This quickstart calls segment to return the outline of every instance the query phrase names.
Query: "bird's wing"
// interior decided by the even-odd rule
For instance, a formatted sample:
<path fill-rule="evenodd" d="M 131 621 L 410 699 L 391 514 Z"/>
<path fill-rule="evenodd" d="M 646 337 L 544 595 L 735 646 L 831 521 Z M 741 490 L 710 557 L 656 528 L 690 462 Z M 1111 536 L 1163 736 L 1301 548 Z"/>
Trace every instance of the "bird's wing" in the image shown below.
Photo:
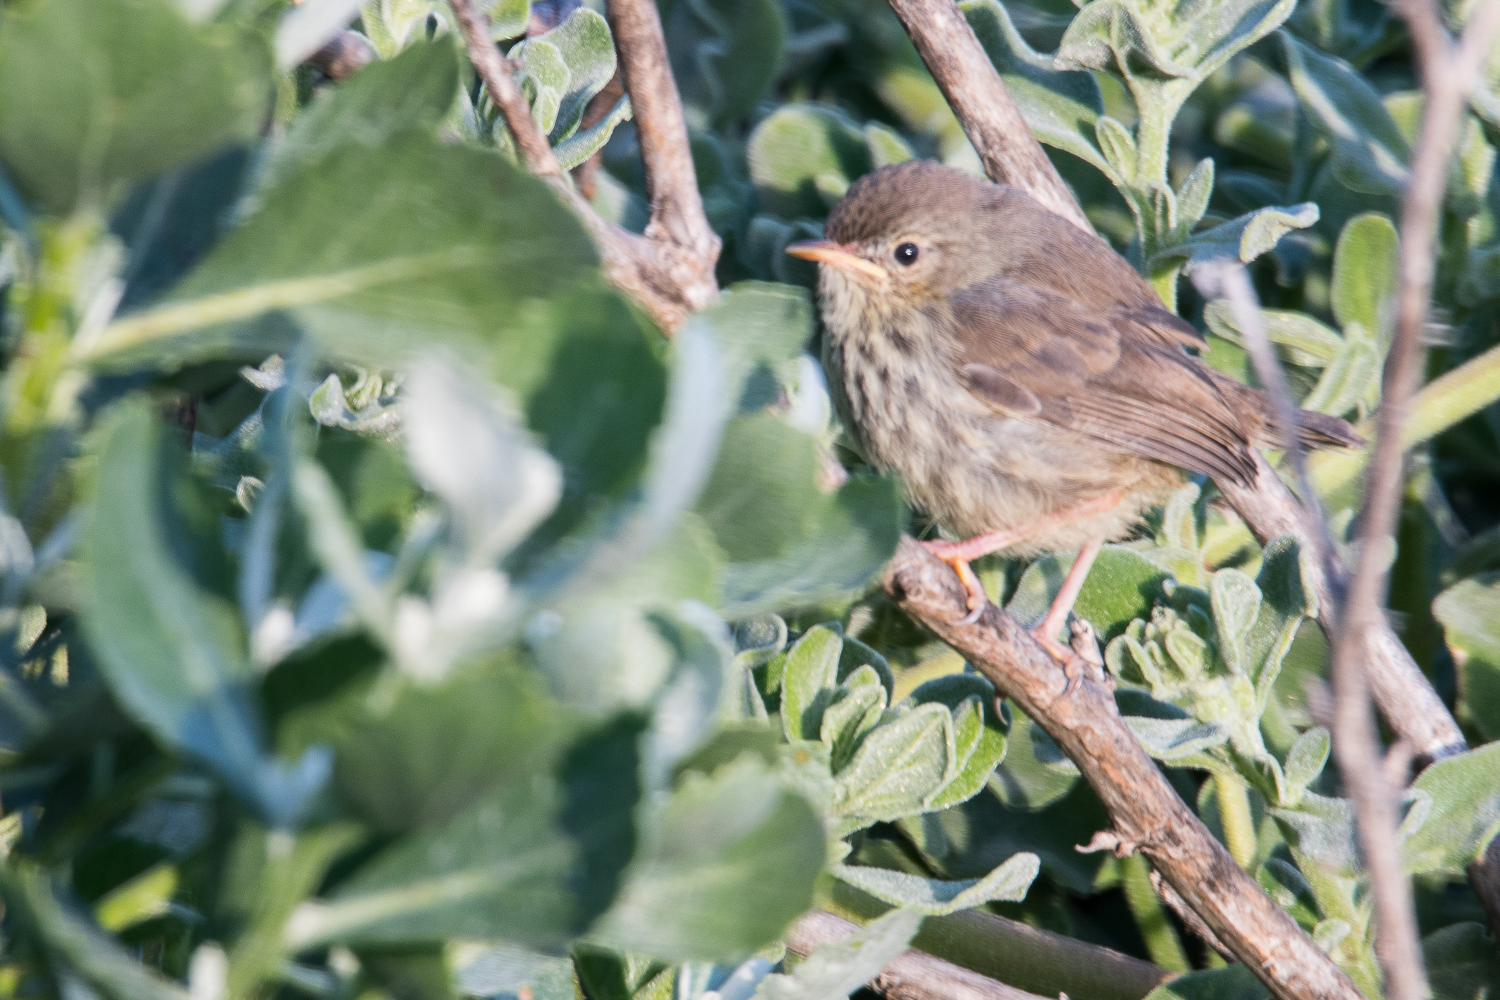
<path fill-rule="evenodd" d="M 1165 337 L 1142 333 L 1131 309 L 1097 313 L 1069 299 L 1020 282 L 994 278 L 956 293 L 950 300 L 956 321 L 962 373 L 971 392 L 1008 416 L 1056 425 L 1114 450 L 1149 458 L 1241 484 L 1255 475 L 1248 430 L 1237 409 L 1198 362 Z"/>

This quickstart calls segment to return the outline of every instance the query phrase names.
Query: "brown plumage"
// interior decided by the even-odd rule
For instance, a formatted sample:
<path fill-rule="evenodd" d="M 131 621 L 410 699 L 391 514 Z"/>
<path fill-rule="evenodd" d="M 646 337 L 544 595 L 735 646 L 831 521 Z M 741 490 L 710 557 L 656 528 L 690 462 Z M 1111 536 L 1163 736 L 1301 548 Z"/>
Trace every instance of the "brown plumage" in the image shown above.
<path fill-rule="evenodd" d="M 824 364 L 840 414 L 874 466 L 900 474 L 911 500 L 960 536 L 1009 531 L 1099 500 L 1108 508 L 1041 529 L 998 548 L 1014 556 L 1068 550 L 1130 534 L 1142 514 L 1182 483 L 1182 469 L 1240 483 L 1255 474 L 1251 448 L 1274 446 L 1270 399 L 1203 364 L 1183 349 L 1207 346 L 1196 329 L 1163 307 L 1149 283 L 1107 245 L 1046 210 L 1017 188 L 987 182 L 933 162 L 912 162 L 880 169 L 854 183 L 827 220 L 826 238 L 788 251 L 821 262 L 819 292 L 825 325 Z M 1359 442 L 1343 420 L 1301 410 L 1301 437 L 1309 446 Z"/>

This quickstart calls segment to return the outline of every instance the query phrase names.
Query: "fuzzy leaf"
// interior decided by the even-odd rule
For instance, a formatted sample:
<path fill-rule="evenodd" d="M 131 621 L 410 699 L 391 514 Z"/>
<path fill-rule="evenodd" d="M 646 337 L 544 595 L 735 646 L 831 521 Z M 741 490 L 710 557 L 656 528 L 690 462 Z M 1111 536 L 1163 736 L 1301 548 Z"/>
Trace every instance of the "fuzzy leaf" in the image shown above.
<path fill-rule="evenodd" d="M 1407 870 L 1416 873 L 1437 873 L 1456 879 L 1464 879 L 1466 866 L 1500 829 L 1500 743 L 1494 743 L 1433 763 L 1413 782 L 1413 789 L 1431 796 L 1431 810 L 1422 824 L 1406 841 L 1403 848 Z"/>
<path fill-rule="evenodd" d="M 1340 351 L 1324 370 L 1316 386 L 1300 404 L 1302 408 L 1337 416 L 1346 414 L 1362 401 L 1378 383 L 1381 376 L 1381 356 L 1375 345 L 1365 338 L 1356 334 L 1348 338 Z M 1358 331 L 1358 327 L 1350 326 L 1351 331 Z"/>
<path fill-rule="evenodd" d="M 1288 793 L 1286 805 L 1295 805 L 1304 790 L 1321 774 L 1328 759 L 1331 747 L 1330 735 L 1326 728 L 1319 726 L 1308 730 L 1299 736 L 1287 753 L 1284 768 L 1284 777 Z"/>
<path fill-rule="evenodd" d="M 995 690 L 987 680 L 972 674 L 953 674 L 926 682 L 911 692 L 910 701 L 915 704 L 937 703 L 947 706 L 952 713 L 957 765 L 955 776 L 931 802 L 930 809 L 940 809 L 968 800 L 981 790 L 1006 753 L 1008 722 L 995 714 Z"/>
<path fill-rule="evenodd" d="M 1441 593 L 1433 603 L 1433 615 L 1443 624 L 1447 646 L 1452 650 L 1459 670 L 1461 698 L 1471 720 L 1484 738 L 1490 740 L 1500 739 L 1500 574 L 1489 573 L 1463 581 Z"/>
<path fill-rule="evenodd" d="M 1318 52 L 1284 32 L 1282 37 L 1291 83 L 1310 119 L 1332 146 L 1334 175 L 1342 185 L 1361 193 L 1399 195 L 1404 189 L 1409 173 L 1410 152 L 1406 141 L 1372 85 L 1343 60 Z"/>
<path fill-rule="evenodd" d="M 834 810 L 843 820 L 843 829 L 858 829 L 880 820 L 888 821 L 923 811 L 932 797 L 954 778 L 957 767 L 952 718 L 948 709 L 940 704 L 922 704 L 871 731 L 866 737 L 847 768 L 837 776 L 834 786 Z"/>
<path fill-rule="evenodd" d="M 877 976 L 890 961 L 904 952 L 922 922 L 922 914 L 910 910 L 896 909 L 872 922 L 841 941 L 821 945 L 796 967 L 790 975 L 772 974 L 765 979 L 755 994 L 755 1000 L 841 1000 Z"/>
<path fill-rule="evenodd" d="M 1344 340 L 1338 333 L 1305 313 L 1279 310 L 1262 309 L 1261 314 L 1269 340 L 1285 349 L 1289 362 L 1304 367 L 1324 367 L 1336 357 L 1344 347 Z M 1245 346 L 1245 340 L 1227 300 L 1220 299 L 1209 302 L 1204 311 L 1205 322 L 1213 333 L 1241 347 Z"/>
<path fill-rule="evenodd" d="M 1039 860 L 1035 854 L 1020 852 L 982 878 L 962 881 L 946 881 L 924 878 L 902 872 L 872 867 L 837 865 L 832 869 L 835 877 L 884 902 L 930 916 L 941 916 L 980 906 L 992 901 L 1020 902 L 1039 872 Z"/>
<path fill-rule="evenodd" d="M 1253 581 L 1242 572 L 1232 569 L 1218 570 L 1211 579 L 1209 587 L 1220 655 L 1234 672 L 1246 672 L 1249 667 L 1245 645 L 1246 639 L 1258 616 L 1261 602 L 1261 593 Z"/>
<path fill-rule="evenodd" d="M 1319 220 L 1319 208 L 1315 203 L 1308 202 L 1289 208 L 1263 208 L 1206 230 L 1194 233 L 1181 243 L 1161 250 L 1151 259 L 1152 267 L 1156 268 L 1182 258 L 1189 270 L 1197 264 L 1211 260 L 1228 258 L 1248 263 L 1272 249 L 1283 235 L 1294 230 L 1309 228 Z"/>
<path fill-rule="evenodd" d="M 788 741 L 819 739 L 822 715 L 832 700 L 843 639 L 837 625 L 818 625 L 804 634 L 788 652 L 782 682 L 782 726 Z"/>
<path fill-rule="evenodd" d="M 1006 7 L 997 0 L 962 0 L 960 7 L 1038 141 L 1072 154 L 1108 172 L 1109 163 L 1096 145 L 1096 123 L 1104 109 L 1098 85 L 1088 72 L 1055 68 L 1053 60 L 1032 50 L 1013 25 Z"/>
<path fill-rule="evenodd" d="M 1365 213 L 1350 219 L 1340 233 L 1333 262 L 1331 305 L 1334 315 L 1342 325 L 1357 323 L 1370 335 L 1378 336 L 1384 328 L 1384 308 L 1395 289 L 1398 246 L 1397 232 L 1389 217 L 1376 213 Z"/>

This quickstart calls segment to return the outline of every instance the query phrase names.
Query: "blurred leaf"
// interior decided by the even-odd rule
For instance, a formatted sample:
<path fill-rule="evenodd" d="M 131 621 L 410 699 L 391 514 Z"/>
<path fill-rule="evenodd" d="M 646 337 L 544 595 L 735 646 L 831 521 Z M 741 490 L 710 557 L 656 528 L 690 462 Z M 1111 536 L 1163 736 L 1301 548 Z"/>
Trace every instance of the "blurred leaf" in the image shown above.
<path fill-rule="evenodd" d="M 844 192 L 850 182 L 872 169 L 863 133 L 839 112 L 817 105 L 792 103 L 782 106 L 756 126 L 750 137 L 747 151 L 750 175 L 763 207 L 789 220 L 804 215 L 822 216 Z"/>
<path fill-rule="evenodd" d="M 1456 879 L 1464 879 L 1466 866 L 1500 829 L 1500 742 L 1491 744 L 1433 763 L 1419 775 L 1411 787 L 1432 797 L 1431 810 L 1422 824 L 1405 842 L 1403 850 L 1407 870 L 1413 872 L 1434 872 Z"/>
<path fill-rule="evenodd" d="M 1367 334 L 1379 337 L 1386 326 L 1384 312 L 1396 283 L 1398 240 L 1396 229 L 1389 218 L 1377 213 L 1364 213 L 1350 220 L 1340 232 L 1333 263 L 1331 304 L 1335 317 L 1342 324 L 1358 323 Z"/>
<path fill-rule="evenodd" d="M 1174 978 L 1151 991 L 1145 1000 L 1263 1000 L 1270 995 L 1265 986 L 1242 964 L 1234 964 L 1223 968 L 1192 972 Z"/>
<path fill-rule="evenodd" d="M 270 86 L 268 53 L 259 38 L 230 24 L 195 24 L 170 0 L 41 0 L 6 7 L 0 25 L 0 157 L 24 193 L 62 215 L 80 199 L 103 200 L 115 181 L 139 179 L 203 157 L 233 143 L 252 140 L 260 130 Z"/>
<path fill-rule="evenodd" d="M 1432 604 L 1433 614 L 1444 627 L 1447 645 L 1453 652 L 1459 670 L 1461 708 L 1486 740 L 1500 740 L 1500 574 L 1491 572 L 1463 581 L 1439 594 Z"/>
<path fill-rule="evenodd" d="M 177 984 L 144 967 L 134 955 L 86 921 L 70 912 L 55 895 L 49 874 L 34 862 L 18 857 L 0 868 L 0 896 L 6 905 L 8 919 L 36 939 L 63 970 L 76 976 L 106 1000 L 188 1000 L 189 994 Z"/>
<path fill-rule="evenodd" d="M 1382 358 L 1375 345 L 1362 337 L 1351 337 L 1324 370 L 1316 386 L 1299 404 L 1302 408 L 1337 416 L 1346 414 L 1362 401 L 1380 381 Z"/>
<path fill-rule="evenodd" d="M 832 870 L 835 877 L 889 904 L 930 916 L 940 916 L 980 906 L 992 901 L 1021 901 L 1039 872 L 1039 862 L 1035 854 L 1018 854 L 981 879 L 952 882 L 925 878 L 880 868 L 838 865 Z"/>
<path fill-rule="evenodd" d="M 1331 745 L 1329 731 L 1321 725 L 1308 730 L 1299 737 L 1287 754 L 1284 766 L 1285 783 L 1289 791 L 1287 805 L 1295 805 L 1304 789 L 1321 774 L 1329 756 Z"/>
<path fill-rule="evenodd" d="M 377 367 L 410 356 L 414 346 L 445 342 L 472 353 L 499 329 L 507 329 L 520 303 L 551 294 L 592 270 L 594 254 L 579 224 L 540 184 L 491 154 L 439 143 L 425 135 L 405 130 L 373 146 L 345 144 L 264 194 L 258 206 L 160 306 L 116 320 L 102 332 L 89 353 L 96 363 L 110 367 L 175 366 L 204 357 L 240 357 L 257 362 L 267 353 L 286 350 L 299 332 L 310 334 L 330 352 Z M 422 213 L 410 212 L 413 197 L 422 199 Z"/>
<path fill-rule="evenodd" d="M 774 80 L 782 60 L 787 24 L 782 5 L 772 0 L 667 0 L 659 5 L 664 28 L 672 43 L 669 47 L 672 69 L 694 128 L 719 128 L 751 114 Z"/>
<path fill-rule="evenodd" d="M 489 997 L 509 993 L 519 995 L 522 988 L 530 990 L 534 1000 L 575 1000 L 573 965 L 569 959 L 540 954 L 516 946 L 503 944 L 489 947 L 455 969 L 454 979 L 457 986 L 471 996 Z"/>
<path fill-rule="evenodd" d="M 1497 952 L 1494 938 L 1483 925 L 1475 922 L 1465 922 L 1448 926 L 1426 936 L 1422 942 L 1424 968 L 1436 1000 L 1476 1000 L 1493 995 L 1500 986 L 1500 956 Z"/>
<path fill-rule="evenodd" d="M 176 545 L 167 522 L 175 513 L 162 502 L 172 493 L 169 443 L 146 403 L 134 400 L 121 406 L 101 433 L 98 480 L 85 531 L 84 631 L 116 698 L 126 710 L 167 746 L 189 752 L 215 769 L 225 781 L 273 823 L 293 823 L 327 778 L 327 752 L 311 749 L 292 767 L 266 756 L 261 721 L 253 697 L 253 673 L 240 620 L 228 601 L 201 588 L 173 556 Z"/>
<path fill-rule="evenodd" d="M 1157 73 L 1167 77 L 1188 78 L 1194 76 L 1194 67 L 1174 61 L 1162 47 L 1144 14 L 1133 0 L 1097 0 L 1081 10 L 1069 24 L 1059 45 L 1054 61 L 1061 68 L 1106 70 L 1117 64 L 1124 66 L 1130 56 L 1136 56 Z"/>
<path fill-rule="evenodd" d="M 844 940 L 819 946 L 788 975 L 774 974 L 767 977 L 755 995 L 758 1000 L 841 1000 L 875 977 L 891 960 L 904 952 L 921 924 L 922 915 L 914 910 L 897 909 L 873 921 Z"/>
<path fill-rule="evenodd" d="M 1361 193 L 1400 195 L 1408 178 L 1410 152 L 1406 141 L 1381 101 L 1379 93 L 1347 63 L 1339 58 L 1318 53 L 1289 34 L 1281 35 L 1291 83 L 1310 119 L 1332 146 L 1334 174 L 1340 183 Z"/>
<path fill-rule="evenodd" d="M 293 119 L 284 137 L 272 145 L 257 177 L 257 187 L 263 192 L 273 191 L 300 171 L 309 169 L 349 142 L 370 148 L 373 155 L 390 136 L 409 130 L 433 132 L 454 103 L 458 87 L 458 64 L 450 44 L 422 41 L 413 44 L 389 61 L 371 63 L 338 87 L 324 90 Z"/>
<path fill-rule="evenodd" d="M 448 938 L 501 939 L 556 946 L 579 933 L 611 904 L 635 845 L 633 814 L 639 797 L 637 739 L 642 727 L 638 717 L 623 716 L 578 740 L 563 758 L 556 775 L 523 775 L 488 792 L 443 826 L 406 835 L 337 887 L 326 904 L 314 904 L 295 913 L 288 934 L 297 950 L 337 942 L 359 945 L 440 942 Z"/>
<path fill-rule="evenodd" d="M 738 957 L 775 939 L 812 903 L 813 883 L 824 862 L 825 837 L 821 820 L 806 800 L 788 791 L 760 760 L 748 755 L 708 776 L 688 775 L 659 813 L 647 823 L 651 831 L 615 909 L 606 915 L 594 936 L 622 950 L 673 959 L 717 959 Z"/>
<path fill-rule="evenodd" d="M 1274 343 L 1286 349 L 1287 359 L 1298 366 L 1323 368 L 1344 349 L 1344 339 L 1324 324 L 1304 313 L 1281 310 L 1262 309 L 1261 314 L 1268 338 Z M 1207 303 L 1204 312 L 1205 323 L 1216 335 L 1244 347 L 1244 334 L 1239 328 L 1229 302 L 1223 298 Z"/>

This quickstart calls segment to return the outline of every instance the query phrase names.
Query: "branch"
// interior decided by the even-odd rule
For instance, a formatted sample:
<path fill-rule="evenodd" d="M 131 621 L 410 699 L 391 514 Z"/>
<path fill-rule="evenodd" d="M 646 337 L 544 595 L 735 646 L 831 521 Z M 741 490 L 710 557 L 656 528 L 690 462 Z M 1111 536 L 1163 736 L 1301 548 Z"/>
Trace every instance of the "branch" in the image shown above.
<path fill-rule="evenodd" d="M 1236 961 L 1235 956 L 1217 937 L 1207 925 L 1162 877 L 1160 873 L 1153 868 L 1149 873 L 1150 884 L 1163 902 L 1179 917 L 1190 932 L 1228 961 Z"/>
<path fill-rule="evenodd" d="M 1427 319 L 1435 268 L 1437 231 L 1450 158 L 1465 100 L 1500 19 L 1500 5 L 1491 0 L 1478 11 L 1457 47 L 1451 42 L 1432 0 L 1400 0 L 1392 5 L 1407 24 L 1427 102 L 1401 212 L 1396 331 L 1385 367 L 1377 437 L 1368 469 L 1358 563 L 1349 586 L 1343 629 L 1333 634 L 1333 677 L 1335 696 L 1333 749 L 1344 784 L 1355 807 L 1358 832 L 1374 899 L 1376 946 L 1390 1000 L 1422 1000 L 1428 993 L 1410 883 L 1403 867 L 1397 831 L 1396 799 L 1382 763 L 1379 736 L 1369 709 L 1369 690 L 1364 664 L 1372 632 L 1383 621 L 1388 572 L 1404 480 L 1403 429 L 1423 368 L 1420 336 Z"/>
<path fill-rule="evenodd" d="M 886 572 L 883 587 L 892 600 L 960 653 L 1049 734 L 1080 769 L 1107 809 L 1113 828 L 1096 835 L 1092 848 L 1110 847 L 1122 855 L 1139 850 L 1225 946 L 1283 1000 L 1359 1000 L 1354 984 L 1292 919 L 1237 864 L 1175 792 L 1122 719 L 1108 690 L 1092 681 L 1076 682 L 1066 696 L 1061 694 L 1064 679 L 1055 661 L 1009 614 L 987 605 L 978 622 L 967 627 L 949 624 L 964 614 L 963 593 L 951 569 L 906 537 Z"/>
<path fill-rule="evenodd" d="M 1092 236 L 1096 234 L 1075 197 L 1035 139 L 985 51 L 954 0 L 888 0 L 968 136 L 991 179 L 1021 188 L 1051 211 L 1067 219 Z"/>
<path fill-rule="evenodd" d="M 888 963 L 878 976 L 869 983 L 871 989 L 892 1000 L 1044 1000 L 1036 995 L 1020 990 L 917 950 L 909 950 Z M 820 945 L 844 940 L 858 930 L 857 925 L 825 911 L 812 910 L 796 921 L 784 937 L 788 950 L 804 957 Z"/>
<path fill-rule="evenodd" d="M 924 952 L 1029 993 L 1051 997 L 1063 993 L 1092 1000 L 1140 1000 L 1176 975 L 1161 966 L 1104 947 L 1040 929 L 977 908 L 943 916 L 927 917 L 911 944 Z M 827 890 L 818 892 L 818 906 L 846 919 L 864 922 L 889 912 L 890 906 L 834 879 Z"/>
<path fill-rule="evenodd" d="M 651 204 L 651 218 L 644 235 L 633 234 L 600 217 L 566 177 L 512 74 L 511 65 L 492 40 L 488 21 L 471 0 L 449 0 L 473 65 L 509 128 L 523 166 L 549 184 L 589 231 L 599 249 L 606 278 L 640 305 L 667 334 L 676 330 L 691 313 L 713 302 L 719 293 L 714 273 L 721 242 L 709 227 L 698 190 L 681 106 L 668 64 L 660 23 L 653 6 L 638 0 L 610 0 L 610 20 L 635 111 Z"/>

